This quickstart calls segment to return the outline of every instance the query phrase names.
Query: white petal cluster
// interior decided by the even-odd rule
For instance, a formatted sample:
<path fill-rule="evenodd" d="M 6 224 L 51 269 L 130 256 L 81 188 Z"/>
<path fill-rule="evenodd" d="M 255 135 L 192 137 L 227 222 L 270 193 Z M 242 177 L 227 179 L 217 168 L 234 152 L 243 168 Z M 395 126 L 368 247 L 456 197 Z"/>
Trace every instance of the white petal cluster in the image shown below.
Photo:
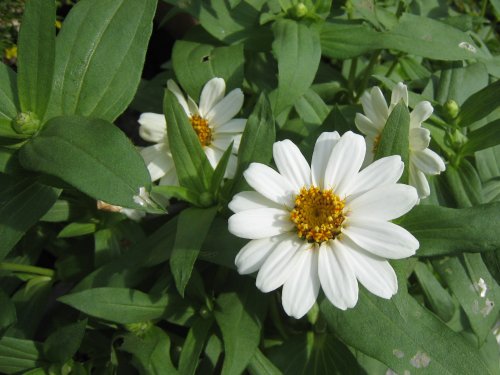
<path fill-rule="evenodd" d="M 429 130 L 422 127 L 422 122 L 426 121 L 431 115 L 433 111 L 432 105 L 428 101 L 424 101 L 417 104 L 410 114 L 410 125 L 409 142 L 410 146 L 409 155 L 409 183 L 416 188 L 420 199 L 422 199 L 430 195 L 430 190 L 428 182 L 425 175 L 435 175 L 440 173 L 445 170 L 445 165 L 440 156 L 428 148 L 431 138 Z M 363 108 L 364 114 L 356 114 L 355 122 L 357 127 L 365 136 L 367 148 L 365 163 L 366 165 L 372 162 L 377 145 L 388 118 L 394 108 L 401 100 L 408 106 L 408 93 L 406 85 L 399 82 L 392 92 L 390 105 L 388 106 L 384 97 L 379 87 L 373 87 L 369 92 L 365 92 L 361 98 L 361 103 Z"/>
<path fill-rule="evenodd" d="M 246 119 L 234 118 L 241 109 L 243 104 L 244 96 L 240 89 L 234 89 L 225 97 L 226 82 L 221 78 L 212 78 L 202 89 L 199 106 L 188 95 L 186 98 L 176 83 L 170 79 L 166 85 L 176 97 L 189 118 L 197 116 L 207 122 L 211 135 L 210 144 L 202 146 L 211 165 L 215 168 L 227 147 L 234 142 L 225 177 L 230 178 L 234 176 L 237 162 L 236 155 L 238 151 L 242 133 L 245 127 Z M 139 119 L 140 126 L 139 131 L 140 136 L 145 140 L 156 144 L 142 148 L 141 152 L 153 181 L 159 180 L 159 185 L 179 185 L 178 180 L 167 137 L 166 121 L 163 114 L 149 113 L 143 113 Z"/>
<path fill-rule="evenodd" d="M 236 194 L 228 206 L 235 214 L 229 218 L 229 231 L 237 236 L 251 240 L 237 255 L 235 262 L 240 275 L 258 271 L 256 285 L 262 292 L 269 292 L 283 286 L 282 303 L 287 314 L 296 318 L 302 317 L 314 304 L 321 287 L 332 304 L 341 309 L 351 308 L 356 305 L 358 298 L 358 281 L 373 294 L 387 299 L 396 293 L 398 288 L 395 272 L 386 259 L 398 259 L 412 256 L 419 247 L 418 241 L 406 230 L 390 222 L 409 211 L 418 202 L 418 195 L 414 187 L 397 183 L 405 167 L 398 155 L 380 159 L 360 171 L 365 157 L 366 145 L 362 136 L 349 132 L 340 137 L 337 132 L 322 133 L 316 142 L 310 167 L 298 148 L 289 140 L 274 143 L 273 154 L 278 171 L 260 163 L 252 163 L 244 173 L 245 180 L 255 190 Z M 343 220 L 340 234 L 330 239 L 317 242 L 300 238 L 296 224 L 290 217 L 300 192 L 312 188 L 331 193 L 343 200 Z"/>

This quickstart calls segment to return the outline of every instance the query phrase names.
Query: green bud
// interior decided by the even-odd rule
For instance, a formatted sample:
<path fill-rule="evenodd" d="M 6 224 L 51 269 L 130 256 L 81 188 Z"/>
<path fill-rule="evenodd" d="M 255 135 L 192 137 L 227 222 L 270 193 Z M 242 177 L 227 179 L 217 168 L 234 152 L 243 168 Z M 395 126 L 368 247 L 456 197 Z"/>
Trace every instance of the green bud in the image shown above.
<path fill-rule="evenodd" d="M 456 118 L 459 112 L 459 107 L 457 103 L 453 100 L 451 99 L 445 102 L 444 107 L 443 107 L 450 119 L 452 119 Z"/>
<path fill-rule="evenodd" d="M 212 206 L 214 202 L 214 198 L 213 195 L 209 192 L 202 192 L 204 193 L 200 194 L 198 201 L 201 207 L 208 207 Z"/>
<path fill-rule="evenodd" d="M 308 13 L 308 9 L 306 5 L 301 2 L 297 4 L 291 9 L 291 13 L 292 17 L 299 19 L 303 17 Z"/>
<path fill-rule="evenodd" d="M 34 134 L 39 130 L 40 126 L 40 121 L 35 113 L 31 112 L 25 112 L 23 113 L 19 113 L 16 117 L 12 124 L 13 129 L 19 134 L 30 135 Z"/>
<path fill-rule="evenodd" d="M 201 317 L 205 319 L 211 316 L 211 312 L 205 307 L 202 307 L 199 311 L 199 315 L 200 313 Z"/>
<path fill-rule="evenodd" d="M 468 139 L 466 135 L 462 133 L 459 129 L 452 129 L 446 133 L 445 141 L 455 150 L 457 150 L 461 148 L 464 144 L 468 142 Z"/>
<path fill-rule="evenodd" d="M 142 336 L 148 332 L 153 326 L 153 323 L 150 321 L 145 321 L 147 322 L 142 322 L 125 324 L 125 329 L 134 334 L 137 336 Z"/>

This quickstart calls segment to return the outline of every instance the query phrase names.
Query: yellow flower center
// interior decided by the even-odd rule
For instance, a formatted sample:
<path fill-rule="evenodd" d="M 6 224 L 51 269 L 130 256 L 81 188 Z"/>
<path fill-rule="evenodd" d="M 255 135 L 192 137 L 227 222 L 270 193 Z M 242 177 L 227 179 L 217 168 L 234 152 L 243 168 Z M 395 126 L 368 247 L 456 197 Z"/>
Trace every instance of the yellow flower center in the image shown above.
<path fill-rule="evenodd" d="M 335 239 L 341 232 L 343 222 L 345 218 L 343 212 L 346 200 L 342 200 L 330 190 L 322 190 L 316 187 L 307 188 L 303 187 L 295 199 L 295 205 L 290 214 L 291 221 L 295 223 L 299 237 L 304 238 L 310 242 L 320 243 L 331 239 Z"/>
<path fill-rule="evenodd" d="M 209 146 L 212 141 L 212 132 L 208 124 L 208 121 L 197 114 L 190 116 L 190 121 L 195 131 L 202 146 Z"/>

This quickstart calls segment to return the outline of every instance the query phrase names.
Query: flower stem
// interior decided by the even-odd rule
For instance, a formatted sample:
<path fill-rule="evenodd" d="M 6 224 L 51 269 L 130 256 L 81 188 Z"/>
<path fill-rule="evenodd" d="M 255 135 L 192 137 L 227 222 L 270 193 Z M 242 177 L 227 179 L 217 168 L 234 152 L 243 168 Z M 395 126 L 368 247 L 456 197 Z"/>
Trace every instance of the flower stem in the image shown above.
<path fill-rule="evenodd" d="M 54 270 L 45 268 L 27 265 L 15 263 L 0 262 L 0 270 L 15 272 L 26 273 L 38 275 L 47 276 L 52 278 L 55 274 Z"/>

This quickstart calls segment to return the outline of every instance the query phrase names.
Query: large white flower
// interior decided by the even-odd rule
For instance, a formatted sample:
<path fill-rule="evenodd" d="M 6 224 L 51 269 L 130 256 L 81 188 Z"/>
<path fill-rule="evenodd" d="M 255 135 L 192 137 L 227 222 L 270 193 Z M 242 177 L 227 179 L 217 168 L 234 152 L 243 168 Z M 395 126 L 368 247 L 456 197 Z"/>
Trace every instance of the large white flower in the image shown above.
<path fill-rule="evenodd" d="M 167 83 L 167 87 L 174 93 L 189 119 L 212 166 L 216 167 L 224 152 L 232 142 L 234 142 L 225 177 L 230 178 L 234 176 L 237 162 L 236 155 L 238 151 L 242 133 L 247 119 L 233 118 L 242 108 L 244 97 L 241 89 L 234 89 L 225 97 L 225 81 L 221 78 L 212 78 L 202 89 L 199 106 L 188 96 L 186 98 L 176 83 L 170 79 Z M 144 140 L 152 142 L 157 144 L 142 149 L 141 154 L 145 161 L 153 181 L 160 180 L 160 185 L 178 185 L 178 181 L 175 168 L 167 138 L 166 121 L 163 114 L 143 113 L 139 119 L 140 126 L 139 133 Z"/>
<path fill-rule="evenodd" d="M 428 148 L 431 138 L 429 130 L 422 127 L 421 124 L 429 118 L 433 111 L 432 105 L 428 101 L 424 101 L 417 104 L 410 114 L 409 151 L 409 183 L 417 189 L 419 197 L 422 199 L 430 195 L 430 191 L 429 184 L 425 175 L 435 175 L 440 173 L 445 170 L 445 165 L 440 156 Z M 365 114 L 356 114 L 355 122 L 358 129 L 364 134 L 367 146 L 365 165 L 372 162 L 383 130 L 390 114 L 396 105 L 402 100 L 408 106 L 408 93 L 406 85 L 399 82 L 392 91 L 390 107 L 388 107 L 385 99 L 381 91 L 378 87 L 373 87 L 370 92 L 365 92 L 361 98 L 361 103 Z"/>
<path fill-rule="evenodd" d="M 398 287 L 395 273 L 386 258 L 397 259 L 412 256 L 420 244 L 408 231 L 388 221 L 407 213 L 416 203 L 418 198 L 415 188 L 397 182 L 405 168 L 399 155 L 382 158 L 360 171 L 364 159 L 366 147 L 362 136 L 349 132 L 340 137 L 337 132 L 321 134 L 316 143 L 310 167 L 298 148 L 289 140 L 275 142 L 273 150 L 274 160 L 279 172 L 263 164 L 252 163 L 244 173 L 245 179 L 255 191 L 243 192 L 235 195 L 229 206 L 234 213 L 229 219 L 229 231 L 237 236 L 252 240 L 238 252 L 235 262 L 240 274 L 248 274 L 259 270 L 255 285 L 265 293 L 283 286 L 282 301 L 284 309 L 288 315 L 300 318 L 313 306 L 321 287 L 331 303 L 342 310 L 356 305 L 358 297 L 358 281 L 374 294 L 387 299 L 397 292 Z"/>

